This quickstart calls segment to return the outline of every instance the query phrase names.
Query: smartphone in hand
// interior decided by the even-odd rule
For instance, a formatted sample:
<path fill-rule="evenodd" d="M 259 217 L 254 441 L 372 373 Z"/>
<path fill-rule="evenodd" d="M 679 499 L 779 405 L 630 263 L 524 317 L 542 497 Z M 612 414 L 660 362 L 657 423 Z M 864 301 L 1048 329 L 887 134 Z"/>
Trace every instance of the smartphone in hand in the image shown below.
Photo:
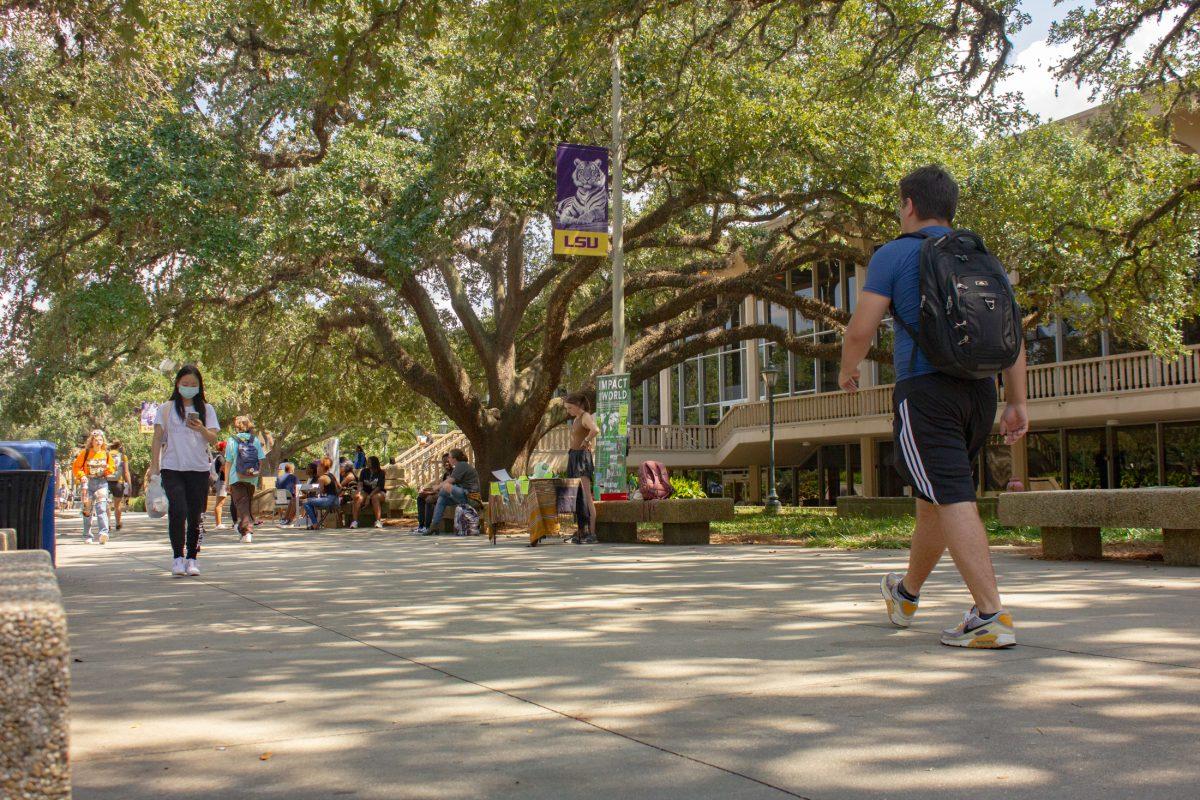
<path fill-rule="evenodd" d="M 200 416 L 199 412 L 195 411 L 187 411 L 186 414 L 186 422 L 199 421 Z"/>

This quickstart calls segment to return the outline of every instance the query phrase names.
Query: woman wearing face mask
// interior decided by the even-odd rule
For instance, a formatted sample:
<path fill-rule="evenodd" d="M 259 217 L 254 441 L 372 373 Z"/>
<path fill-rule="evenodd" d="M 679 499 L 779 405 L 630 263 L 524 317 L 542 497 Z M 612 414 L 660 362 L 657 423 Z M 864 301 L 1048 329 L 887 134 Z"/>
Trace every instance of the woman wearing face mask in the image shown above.
<path fill-rule="evenodd" d="M 208 449 L 218 438 L 219 425 L 215 411 L 205 400 L 203 380 L 200 372 L 194 365 L 185 365 L 177 372 L 170 401 L 159 406 L 156 414 L 151 452 L 150 478 L 161 475 L 162 485 L 168 499 L 168 526 L 173 555 L 172 574 L 176 577 L 200 575 L 197 562 L 202 514 L 206 508 L 209 484 L 209 468 Z"/>

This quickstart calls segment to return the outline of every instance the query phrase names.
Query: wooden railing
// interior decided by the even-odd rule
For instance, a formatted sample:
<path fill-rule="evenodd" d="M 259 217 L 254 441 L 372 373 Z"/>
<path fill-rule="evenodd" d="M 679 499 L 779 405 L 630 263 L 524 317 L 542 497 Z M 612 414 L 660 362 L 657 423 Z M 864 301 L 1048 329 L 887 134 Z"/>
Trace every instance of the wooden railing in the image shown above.
<path fill-rule="evenodd" d="M 1142 390 L 1176 386 L 1200 384 L 1200 345 L 1191 347 L 1178 359 L 1164 360 L 1147 352 L 1139 352 L 1030 367 L 1028 371 L 1029 399 L 1046 399 Z"/>
<path fill-rule="evenodd" d="M 440 477 L 443 471 L 441 456 L 456 447 L 463 449 L 469 458 L 473 458 L 471 446 L 465 435 L 460 431 L 452 431 L 448 433 L 435 435 L 433 443 L 425 447 L 415 446 L 402 453 L 397 464 L 403 471 L 403 480 L 410 486 L 421 487 Z"/>
<path fill-rule="evenodd" d="M 1042 400 L 1200 384 L 1200 345 L 1194 345 L 1177 359 L 1163 360 L 1147 351 L 1054 364 L 1032 366 L 1028 370 L 1029 400 Z M 701 452 L 717 450 L 738 430 L 767 428 L 769 411 L 765 400 L 734 405 L 717 425 L 682 425 L 630 426 L 630 449 L 644 451 Z M 851 419 L 891 414 L 893 385 L 864 388 L 855 394 L 839 392 L 777 398 L 775 413 L 777 426 Z M 547 434 L 538 450 L 566 450 L 569 431 L 563 426 Z"/>

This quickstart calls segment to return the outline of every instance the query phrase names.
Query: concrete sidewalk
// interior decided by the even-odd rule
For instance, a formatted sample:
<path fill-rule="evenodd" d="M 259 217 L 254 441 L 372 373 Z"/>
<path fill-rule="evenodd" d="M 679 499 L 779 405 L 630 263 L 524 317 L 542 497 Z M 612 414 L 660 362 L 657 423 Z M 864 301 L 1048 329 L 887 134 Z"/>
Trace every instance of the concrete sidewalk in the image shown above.
<path fill-rule="evenodd" d="M 225 530 L 205 543 L 202 578 L 171 579 L 164 523 L 133 514 L 107 547 L 79 544 L 78 521 L 60 520 L 59 577 L 68 607 L 73 650 L 72 751 L 76 800 L 163 798 L 341 798 L 687 798 L 1197 798 L 1200 787 L 1200 569 L 1129 563 L 1049 563 L 997 552 L 997 566 L 1021 644 L 1009 652 L 970 652 L 941 647 L 936 632 L 956 622 L 970 601 L 947 560 L 926 588 L 917 628 L 903 632 L 888 626 L 876 586 L 882 571 L 900 568 L 906 553 L 817 551 L 782 547 L 523 546 L 521 542 L 418 538 L 391 530 L 305 532 L 264 529 L 249 546 Z"/>

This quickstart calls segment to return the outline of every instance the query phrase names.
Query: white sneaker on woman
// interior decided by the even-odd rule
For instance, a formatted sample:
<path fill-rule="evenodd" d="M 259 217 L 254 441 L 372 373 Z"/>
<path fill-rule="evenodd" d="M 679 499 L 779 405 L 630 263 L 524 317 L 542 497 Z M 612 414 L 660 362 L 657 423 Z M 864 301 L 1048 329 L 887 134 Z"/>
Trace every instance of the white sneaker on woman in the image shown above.
<path fill-rule="evenodd" d="M 350 527 L 351 528 L 357 528 L 358 526 L 358 522 L 359 521 L 355 520 L 351 522 Z"/>
<path fill-rule="evenodd" d="M 240 538 L 241 543 L 252 543 L 252 533 L 248 532 L 244 534 Z"/>
<path fill-rule="evenodd" d="M 378 528 L 382 528 L 384 527 L 382 521 L 377 519 L 374 524 L 374 527 L 378 529 Z"/>
<path fill-rule="evenodd" d="M 186 560 L 186 574 L 189 576 L 200 576 L 200 570 L 197 561 L 190 558 Z"/>
<path fill-rule="evenodd" d="M 184 577 L 186 573 L 186 566 L 185 559 L 181 557 L 177 557 L 173 561 L 171 572 L 174 577 Z"/>

